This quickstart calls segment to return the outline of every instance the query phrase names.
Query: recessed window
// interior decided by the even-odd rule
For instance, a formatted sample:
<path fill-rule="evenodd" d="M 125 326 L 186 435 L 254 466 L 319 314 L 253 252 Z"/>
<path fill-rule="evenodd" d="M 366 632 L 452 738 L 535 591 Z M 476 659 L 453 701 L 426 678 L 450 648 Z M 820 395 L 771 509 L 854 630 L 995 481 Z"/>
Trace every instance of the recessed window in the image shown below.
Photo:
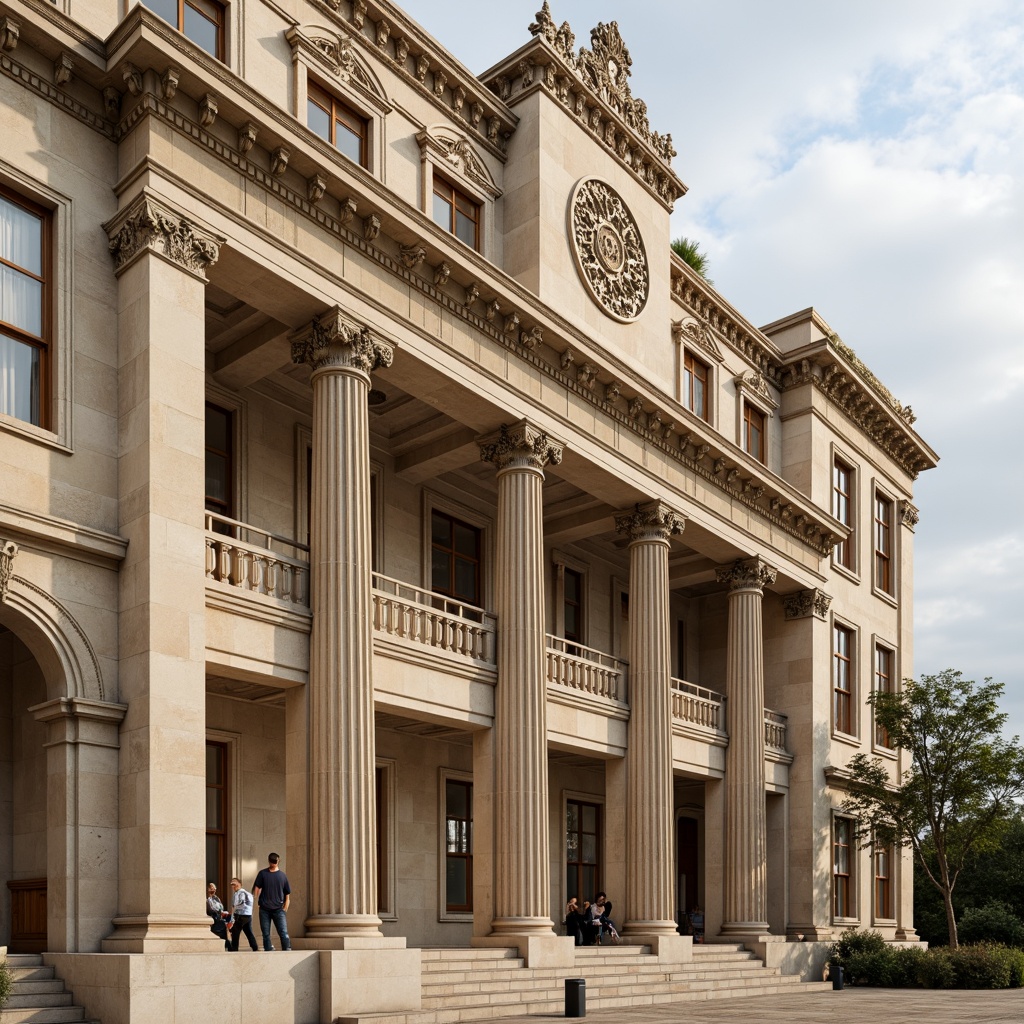
<path fill-rule="evenodd" d="M 708 388 L 709 372 L 709 367 L 688 351 L 684 353 L 683 388 L 683 405 L 696 415 L 705 420 L 709 418 Z"/>
<path fill-rule="evenodd" d="M 893 678 L 895 655 L 892 650 L 880 644 L 875 645 L 874 686 L 876 693 L 893 693 Z M 887 748 L 891 748 L 892 744 L 886 728 L 876 724 L 875 735 L 876 745 Z"/>
<path fill-rule="evenodd" d="M 838 542 L 834 550 L 834 559 L 836 563 L 850 570 L 854 570 L 854 558 L 855 542 L 852 530 L 853 524 L 852 492 L 853 484 L 853 469 L 837 458 L 833 466 L 832 511 L 834 518 L 844 525 L 851 528 L 851 533 L 847 538 Z"/>
<path fill-rule="evenodd" d="M 205 448 L 205 510 L 229 518 L 234 518 L 233 487 L 233 416 L 231 412 L 211 403 L 206 403 Z M 214 521 L 213 528 L 216 532 L 230 533 L 230 526 L 221 522 Z"/>
<path fill-rule="evenodd" d="M 847 818 L 837 817 L 833 819 L 833 917 L 838 918 L 849 918 L 853 916 L 851 899 L 852 885 L 852 855 L 853 821 Z"/>
<path fill-rule="evenodd" d="M 564 639 L 582 644 L 583 632 L 583 574 L 567 567 L 564 570 L 563 593 L 563 624 Z"/>
<path fill-rule="evenodd" d="M 228 891 L 228 803 L 229 799 L 228 778 L 228 745 L 222 742 L 206 741 L 206 880 L 214 882 L 222 894 Z"/>
<path fill-rule="evenodd" d="M 600 844 L 601 809 L 599 805 L 569 799 L 566 805 L 566 899 L 576 896 L 581 907 L 584 900 L 592 900 L 601 883 Z"/>
<path fill-rule="evenodd" d="M 332 144 L 345 156 L 364 167 L 368 165 L 367 153 L 368 121 L 330 93 L 309 81 L 307 95 L 307 124 L 310 129 Z"/>
<path fill-rule="evenodd" d="M 141 0 L 143 5 L 172 25 L 190 40 L 218 60 L 224 61 L 224 37 L 225 11 L 223 5 L 212 0 Z"/>
<path fill-rule="evenodd" d="M 472 782 L 448 778 L 445 782 L 446 876 L 446 909 L 450 912 L 471 912 L 473 908 L 472 893 L 473 877 L 472 873 L 473 853 L 472 831 L 473 827 L 473 787 Z"/>
<path fill-rule="evenodd" d="M 433 220 L 473 249 L 479 249 L 481 205 L 468 196 L 445 179 L 435 174 L 433 178 Z"/>
<path fill-rule="evenodd" d="M 875 586 L 884 593 L 890 595 L 894 595 L 894 581 L 892 551 L 893 513 L 893 502 L 876 492 L 874 504 Z"/>
<path fill-rule="evenodd" d="M 875 900 L 874 914 L 877 919 L 891 919 L 893 915 L 892 882 L 893 858 L 893 851 L 892 847 L 875 848 L 873 856 L 875 880 L 874 890 Z"/>
<path fill-rule="evenodd" d="M 852 665 L 853 631 L 837 624 L 833 630 L 833 655 L 834 727 L 836 731 L 852 735 L 853 731 L 852 722 Z"/>
<path fill-rule="evenodd" d="M 744 402 L 743 413 L 743 447 L 746 452 L 762 463 L 765 461 L 765 414 L 747 402 Z"/>
<path fill-rule="evenodd" d="M 450 515 L 434 510 L 431 514 L 431 537 L 432 559 L 431 587 L 435 593 L 476 606 L 481 605 L 481 530 Z"/>
<path fill-rule="evenodd" d="M 49 358 L 50 350 L 50 215 L 40 208 L 0 188 L 0 413 L 43 427 L 48 427 Z"/>

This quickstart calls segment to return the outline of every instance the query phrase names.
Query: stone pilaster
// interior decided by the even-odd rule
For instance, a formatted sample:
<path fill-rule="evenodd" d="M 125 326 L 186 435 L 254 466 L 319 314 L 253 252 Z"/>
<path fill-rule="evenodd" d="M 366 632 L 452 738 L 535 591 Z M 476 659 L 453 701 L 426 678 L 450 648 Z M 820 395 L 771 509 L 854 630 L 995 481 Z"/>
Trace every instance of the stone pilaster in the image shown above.
<path fill-rule="evenodd" d="M 380 937 L 380 921 L 377 915 L 374 704 L 372 669 L 370 478 L 367 400 L 372 369 L 392 363 L 393 350 L 335 308 L 292 337 L 292 360 L 312 367 L 313 421 L 310 559 L 312 624 L 309 682 L 309 892 L 305 925 L 307 938 L 334 943 L 348 937 Z"/>
<path fill-rule="evenodd" d="M 616 529 L 630 539 L 630 604 L 630 664 L 629 683 L 630 715 L 626 761 L 627 787 L 625 934 L 632 936 L 676 936 L 674 912 L 672 721 L 671 711 L 668 564 L 670 537 L 683 531 L 684 517 L 660 502 L 650 502 L 616 518 Z"/>
<path fill-rule="evenodd" d="M 766 893 L 766 843 L 763 632 L 762 627 L 763 587 L 776 581 L 776 570 L 755 558 L 717 569 L 718 582 L 729 583 L 729 603 L 726 684 L 729 742 L 726 754 L 724 910 L 723 936 L 758 936 L 768 932 Z"/>
<path fill-rule="evenodd" d="M 493 756 L 494 762 L 494 917 L 490 925 L 492 936 L 552 936 L 549 833 L 542 496 L 545 465 L 561 462 L 562 446 L 524 420 L 480 441 L 482 459 L 497 467 L 498 496 L 495 606 L 498 632 Z"/>

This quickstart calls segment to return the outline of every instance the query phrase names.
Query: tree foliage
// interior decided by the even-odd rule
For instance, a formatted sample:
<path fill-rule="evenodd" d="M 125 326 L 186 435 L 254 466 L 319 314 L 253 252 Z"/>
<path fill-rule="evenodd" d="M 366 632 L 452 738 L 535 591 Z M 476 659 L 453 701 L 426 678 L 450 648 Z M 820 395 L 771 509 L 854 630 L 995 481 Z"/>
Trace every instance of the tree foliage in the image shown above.
<path fill-rule="evenodd" d="M 858 820 L 857 834 L 864 845 L 911 847 L 925 878 L 938 890 L 943 899 L 950 948 L 959 946 L 953 894 L 963 869 L 984 853 L 997 849 L 1024 793 L 1024 753 L 1016 737 L 1009 741 L 1000 734 L 1008 716 L 997 709 L 1004 687 L 987 679 L 980 685 L 951 669 L 935 675 L 907 681 L 900 692 L 874 692 L 869 699 L 877 725 L 886 731 L 892 744 L 908 754 L 910 763 L 900 779 L 895 779 L 884 761 L 859 753 L 850 762 L 851 790 L 843 808 Z"/>
<path fill-rule="evenodd" d="M 671 249 L 702 278 L 713 284 L 708 278 L 709 260 L 707 254 L 700 251 L 700 242 L 681 236 L 671 242 Z"/>

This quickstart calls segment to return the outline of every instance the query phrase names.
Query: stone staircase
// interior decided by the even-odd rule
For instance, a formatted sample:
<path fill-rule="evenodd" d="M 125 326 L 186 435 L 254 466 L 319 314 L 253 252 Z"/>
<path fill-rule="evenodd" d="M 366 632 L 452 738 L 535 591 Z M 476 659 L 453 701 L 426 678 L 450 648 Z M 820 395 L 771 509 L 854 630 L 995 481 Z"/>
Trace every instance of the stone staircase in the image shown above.
<path fill-rule="evenodd" d="M 0 1024 L 87 1024 L 84 1008 L 72 1004 L 73 996 L 65 988 L 63 981 L 55 977 L 54 968 L 45 966 L 41 955 L 19 954 L 10 954 L 5 958 L 14 980 L 11 996 L 0 1011 Z"/>
<path fill-rule="evenodd" d="M 692 962 L 678 965 L 662 965 L 646 946 L 577 947 L 575 967 L 568 969 L 527 969 L 515 949 L 448 949 L 426 948 L 422 950 L 422 1010 L 413 1012 L 338 1017 L 332 1024 L 444 1024 L 532 1014 L 563 1015 L 565 978 L 585 978 L 587 1010 L 772 994 L 784 988 L 788 993 L 821 991 L 826 986 L 821 983 L 801 983 L 799 977 L 780 974 L 776 968 L 766 968 L 759 959 L 739 945 L 694 945 Z"/>

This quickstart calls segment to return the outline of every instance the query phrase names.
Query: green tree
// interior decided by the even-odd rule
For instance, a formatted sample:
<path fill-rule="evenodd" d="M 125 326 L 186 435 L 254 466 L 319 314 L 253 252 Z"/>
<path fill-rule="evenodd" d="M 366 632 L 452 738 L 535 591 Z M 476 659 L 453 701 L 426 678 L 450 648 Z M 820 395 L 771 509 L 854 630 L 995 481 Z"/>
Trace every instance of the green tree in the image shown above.
<path fill-rule="evenodd" d="M 906 682 L 901 692 L 874 692 L 869 699 L 877 725 L 886 731 L 892 743 L 909 754 L 910 765 L 896 782 L 882 760 L 858 753 L 850 762 L 851 790 L 843 808 L 858 819 L 858 835 L 864 846 L 910 846 L 926 878 L 942 894 L 950 947 L 958 948 L 957 925 L 952 896 L 961 873 L 977 856 L 997 848 L 1024 792 L 1024 753 L 1016 736 L 1009 741 L 1000 734 L 1008 716 L 997 709 L 1004 687 L 987 679 L 980 686 L 952 669 Z"/>
<path fill-rule="evenodd" d="M 709 262 L 707 254 L 700 251 L 700 243 L 683 236 L 671 241 L 671 249 L 700 276 L 711 283 L 707 276 Z"/>

